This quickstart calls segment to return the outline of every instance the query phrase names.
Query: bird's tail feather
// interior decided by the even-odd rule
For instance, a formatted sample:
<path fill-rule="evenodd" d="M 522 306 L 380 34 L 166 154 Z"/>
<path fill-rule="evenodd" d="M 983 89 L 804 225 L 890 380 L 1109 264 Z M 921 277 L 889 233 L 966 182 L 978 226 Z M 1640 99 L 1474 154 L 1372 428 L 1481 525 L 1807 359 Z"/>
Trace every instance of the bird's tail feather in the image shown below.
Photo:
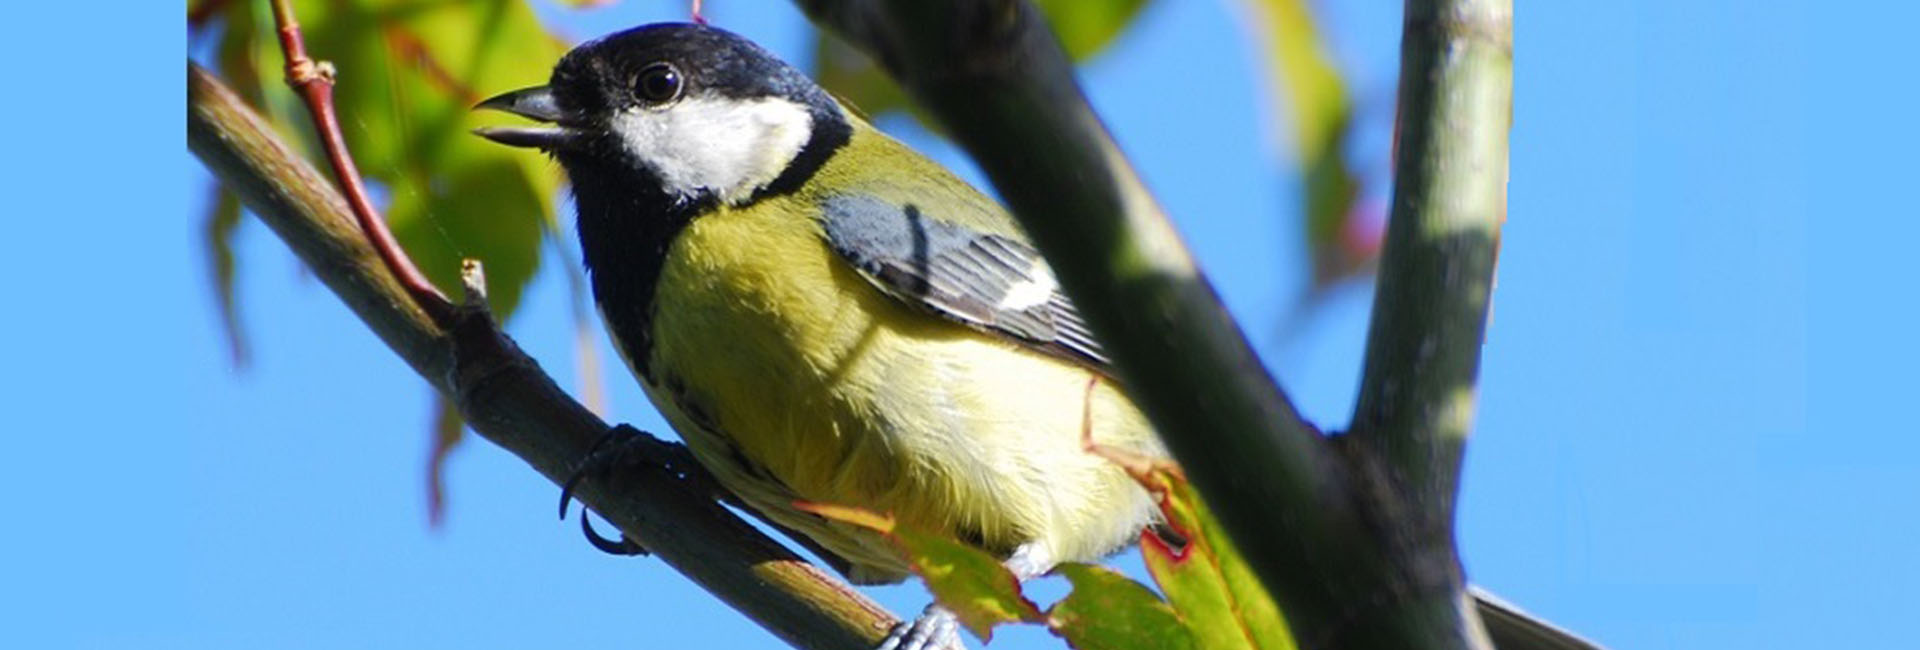
<path fill-rule="evenodd" d="M 1479 587 L 1473 586 L 1468 589 L 1475 600 L 1478 611 L 1494 647 L 1500 650 L 1604 650 L 1602 646 L 1533 615 Z"/>

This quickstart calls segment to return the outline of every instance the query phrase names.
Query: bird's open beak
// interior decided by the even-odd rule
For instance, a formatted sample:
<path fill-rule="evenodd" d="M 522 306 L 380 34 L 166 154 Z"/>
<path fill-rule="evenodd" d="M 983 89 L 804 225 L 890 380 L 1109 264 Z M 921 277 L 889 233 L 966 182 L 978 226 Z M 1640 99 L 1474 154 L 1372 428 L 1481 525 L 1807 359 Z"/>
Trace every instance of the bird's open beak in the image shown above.
<path fill-rule="evenodd" d="M 513 91 L 484 100 L 475 106 L 475 110 L 488 109 L 501 111 L 551 124 L 560 121 L 562 113 L 548 87 L 540 86 Z M 553 150 L 565 148 L 574 141 L 576 132 L 558 124 L 550 126 L 500 126 L 475 128 L 474 133 L 499 143 L 511 146 Z"/>

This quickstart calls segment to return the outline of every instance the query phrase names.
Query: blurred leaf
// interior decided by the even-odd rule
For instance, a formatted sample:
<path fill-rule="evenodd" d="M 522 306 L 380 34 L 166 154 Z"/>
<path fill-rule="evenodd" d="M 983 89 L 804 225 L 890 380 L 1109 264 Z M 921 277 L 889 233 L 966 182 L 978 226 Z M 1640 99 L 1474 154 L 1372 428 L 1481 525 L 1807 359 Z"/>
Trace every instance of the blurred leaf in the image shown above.
<path fill-rule="evenodd" d="M 1066 562 L 1053 569 L 1071 582 L 1074 589 L 1043 616 L 1023 594 L 1020 584 L 995 556 L 945 537 L 900 527 L 892 517 L 857 508 L 802 502 L 795 507 L 824 517 L 874 530 L 889 539 L 943 607 L 955 612 L 961 623 L 985 642 L 995 624 L 1023 622 L 1044 624 L 1079 650 L 1147 648 L 1226 650 L 1292 650 L 1295 646 L 1277 607 L 1174 465 L 1164 461 L 1097 447 L 1093 450 L 1119 464 L 1157 496 L 1168 525 L 1186 540 L 1178 549 L 1151 531 L 1142 534 L 1142 550 L 1149 569 L 1167 596 L 1164 601 L 1145 586 L 1107 568 Z"/>
<path fill-rule="evenodd" d="M 223 13 L 227 24 L 217 48 L 217 63 L 222 75 L 233 89 L 247 99 L 284 133 L 299 133 L 300 137 L 293 140 L 296 144 L 303 141 L 307 132 L 288 129 L 279 109 L 293 96 L 284 90 L 269 97 L 263 89 L 262 79 L 281 79 L 277 60 L 267 69 L 256 69 L 269 51 L 263 48 L 274 47 L 271 27 L 259 30 L 258 25 L 271 25 L 270 6 L 265 2 L 244 2 L 225 5 Z"/>
<path fill-rule="evenodd" d="M 542 83 L 565 47 L 543 29 L 526 3 L 515 0 L 424 2 L 412 0 L 298 0 L 294 4 L 312 56 L 332 63 L 337 71 L 335 98 L 349 146 L 362 172 L 390 198 L 385 215 L 401 244 L 430 278 L 451 293 L 457 289 L 459 259 L 473 256 L 487 263 L 491 299 L 497 314 L 510 315 L 539 262 L 540 224 L 552 221 L 559 178 L 549 163 L 537 154 L 495 145 L 467 133 L 486 121 L 468 109 L 488 93 Z M 232 4 L 220 57 L 223 71 L 238 88 L 259 101 L 283 131 L 311 142 L 307 116 L 280 81 L 283 62 L 264 1 Z"/>
<path fill-rule="evenodd" d="M 1166 595 L 1168 604 L 1191 629 L 1197 647 L 1209 649 L 1252 648 L 1263 650 L 1291 650 L 1296 647 L 1279 609 L 1180 470 L 1169 461 L 1144 457 L 1109 448 L 1093 447 L 1093 451 L 1114 461 L 1157 497 L 1167 527 L 1184 540 L 1184 545 L 1176 545 L 1152 530 L 1142 533 L 1141 552 L 1149 571 Z"/>
<path fill-rule="evenodd" d="M 204 230 L 211 276 L 220 322 L 228 346 L 231 364 L 236 368 L 245 368 L 250 356 L 238 310 L 235 288 L 235 262 L 233 239 L 241 222 L 242 212 L 237 196 L 215 184 L 215 199 L 206 218 Z"/>
<path fill-rule="evenodd" d="M 838 36 L 826 30 L 815 28 L 814 77 L 819 84 L 854 109 L 868 116 L 873 116 L 909 106 L 903 91 L 863 53 L 851 46 Z"/>
<path fill-rule="evenodd" d="M 1145 586 L 1113 570 L 1100 566 L 1076 563 L 1064 563 L 1055 568 L 1055 572 L 1065 577 L 1072 585 L 1072 591 L 1062 600 L 1052 606 L 1047 613 L 1047 624 L 1072 647 L 1081 650 L 1119 650 L 1148 649 L 1183 650 L 1195 647 L 1195 634 L 1169 605 Z"/>
<path fill-rule="evenodd" d="M 187 0 L 187 21 L 190 31 L 203 25 L 207 20 L 223 11 L 229 0 Z"/>
<path fill-rule="evenodd" d="M 543 231 L 556 230 L 554 208 L 559 179 L 556 169 L 540 154 L 493 144 L 468 133 L 494 116 L 474 116 L 469 107 L 492 93 L 543 83 L 566 46 L 545 31 L 526 3 L 519 0 L 295 0 L 294 5 L 311 57 L 331 63 L 336 71 L 335 101 L 350 152 L 376 196 L 384 197 L 386 219 L 399 242 L 423 272 L 449 294 L 457 295 L 460 260 L 473 256 L 486 264 L 491 306 L 503 319 L 512 314 L 539 264 Z M 218 58 L 223 75 L 294 141 L 315 152 L 308 113 L 281 81 L 284 63 L 267 1 L 228 3 Z M 438 401 L 427 475 L 430 521 L 438 522 L 446 502 L 442 481 L 445 460 L 461 439 L 461 423 L 451 406 Z"/>
<path fill-rule="evenodd" d="M 1312 266 L 1312 284 L 1316 290 L 1368 269 L 1378 251 L 1378 231 L 1368 227 L 1367 216 L 1354 208 L 1361 186 L 1342 147 L 1352 119 L 1352 106 L 1345 84 L 1314 24 L 1305 0 L 1248 0 L 1263 37 L 1268 64 L 1292 122 L 1292 148 L 1302 179 L 1306 216 L 1306 239 Z"/>
<path fill-rule="evenodd" d="M 829 32 L 816 29 L 814 76 L 820 84 L 841 99 L 867 115 L 878 115 L 892 110 L 912 107 L 901 89 L 864 54 Z M 1113 41 L 1146 5 L 1147 0 L 1038 0 L 1036 4 L 1046 16 L 1069 55 L 1077 61 L 1091 57 Z"/>
<path fill-rule="evenodd" d="M 596 333 L 593 326 L 596 312 L 592 306 L 583 265 L 572 256 L 557 232 L 548 232 L 548 238 L 552 244 L 552 253 L 558 257 L 567 283 L 570 309 L 573 321 L 575 357 L 579 399 L 590 411 L 605 418 L 608 413 L 608 400 L 597 344 L 601 339 Z"/>
<path fill-rule="evenodd" d="M 1039 608 L 1023 596 L 1017 579 L 993 555 L 946 537 L 898 527 L 892 518 L 861 509 L 821 504 L 799 503 L 797 507 L 821 516 L 867 528 L 883 534 L 895 544 L 916 574 L 921 576 L 937 602 L 954 613 L 963 626 L 984 642 L 990 641 L 992 626 L 1003 623 L 1043 621 Z"/>
<path fill-rule="evenodd" d="M 430 527 L 437 528 L 443 520 L 446 506 L 445 473 L 446 462 L 451 452 L 464 438 L 465 426 L 457 408 L 443 396 L 435 394 L 433 398 L 435 417 L 432 427 L 433 435 L 429 455 L 427 476 L 428 488 L 428 518 Z"/>
<path fill-rule="evenodd" d="M 1045 15 L 1068 54 L 1076 61 L 1083 60 L 1096 53 L 1114 40 L 1146 4 L 1146 0 L 1036 0 L 1036 5 Z"/>

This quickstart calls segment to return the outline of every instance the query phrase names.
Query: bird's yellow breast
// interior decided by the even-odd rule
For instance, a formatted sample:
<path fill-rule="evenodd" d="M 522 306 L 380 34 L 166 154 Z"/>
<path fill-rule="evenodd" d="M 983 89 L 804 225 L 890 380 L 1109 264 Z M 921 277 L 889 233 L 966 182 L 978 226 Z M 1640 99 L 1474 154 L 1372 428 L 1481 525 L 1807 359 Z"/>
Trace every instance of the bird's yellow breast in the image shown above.
<path fill-rule="evenodd" d="M 905 574 L 889 546 L 870 535 L 792 509 L 795 500 L 858 506 L 893 514 L 906 524 L 959 536 L 1003 552 L 1026 542 L 1040 542 L 1057 559 L 1091 560 L 1127 542 L 1152 514 L 1151 502 L 1120 470 L 1082 450 L 1083 424 L 1100 442 L 1158 454 L 1152 430 L 1117 387 L 1087 369 L 905 306 L 877 290 L 828 247 L 804 195 L 771 197 L 744 209 L 723 208 L 693 220 L 673 243 L 661 275 L 654 310 L 650 395 L 705 465 L 729 488 L 773 519 L 807 534 L 855 564 L 855 579 L 891 581 Z M 1090 382 L 1094 382 L 1091 423 L 1083 420 Z"/>
<path fill-rule="evenodd" d="M 868 417 L 856 411 L 861 402 L 875 399 L 874 374 L 888 365 L 873 357 L 897 353 L 899 329 L 913 322 L 835 259 L 812 222 L 772 209 L 721 212 L 696 219 L 677 239 L 663 272 L 656 306 L 655 367 L 663 369 L 661 383 L 680 392 L 679 399 L 721 427 L 739 453 L 801 494 L 830 494 L 861 501 L 897 481 L 898 459 L 882 438 L 867 435 Z"/>

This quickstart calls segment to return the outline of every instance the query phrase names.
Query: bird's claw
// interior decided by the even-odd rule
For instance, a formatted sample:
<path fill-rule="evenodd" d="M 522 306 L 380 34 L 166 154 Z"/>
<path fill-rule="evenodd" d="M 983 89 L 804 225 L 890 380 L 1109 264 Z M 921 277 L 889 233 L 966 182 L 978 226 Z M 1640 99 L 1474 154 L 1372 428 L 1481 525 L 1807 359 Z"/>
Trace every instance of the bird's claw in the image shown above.
<path fill-rule="evenodd" d="M 645 436 L 629 425 L 622 424 L 611 428 L 598 439 L 563 483 L 560 501 L 560 519 L 565 520 L 576 486 L 587 477 L 604 478 L 612 468 L 621 464 L 639 441 L 645 440 Z M 581 519 L 583 532 L 590 544 L 597 549 L 610 554 L 627 556 L 647 554 L 646 549 L 623 535 L 617 540 L 603 536 L 594 530 L 584 510 Z"/>
<path fill-rule="evenodd" d="M 957 618 L 952 612 L 936 604 L 930 604 L 914 621 L 899 623 L 875 650 L 965 650 L 959 639 L 959 626 Z"/>

